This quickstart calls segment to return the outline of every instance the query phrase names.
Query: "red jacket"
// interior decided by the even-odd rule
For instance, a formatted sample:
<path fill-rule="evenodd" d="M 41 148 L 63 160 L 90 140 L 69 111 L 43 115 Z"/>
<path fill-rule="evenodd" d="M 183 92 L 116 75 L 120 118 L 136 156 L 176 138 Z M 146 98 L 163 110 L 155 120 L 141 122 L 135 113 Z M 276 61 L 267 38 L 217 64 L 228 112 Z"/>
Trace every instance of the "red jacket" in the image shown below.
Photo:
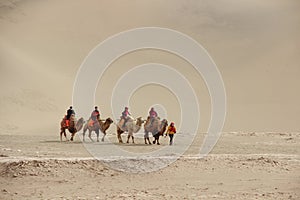
<path fill-rule="evenodd" d="M 167 132 L 167 134 L 175 134 L 176 133 L 176 129 L 175 126 L 169 126 Z"/>
<path fill-rule="evenodd" d="M 91 117 L 96 117 L 100 116 L 100 112 L 98 110 L 94 110 L 91 115 Z"/>
<path fill-rule="evenodd" d="M 154 111 L 150 111 L 149 113 L 150 117 L 157 117 L 158 116 L 157 112 L 153 110 Z"/>

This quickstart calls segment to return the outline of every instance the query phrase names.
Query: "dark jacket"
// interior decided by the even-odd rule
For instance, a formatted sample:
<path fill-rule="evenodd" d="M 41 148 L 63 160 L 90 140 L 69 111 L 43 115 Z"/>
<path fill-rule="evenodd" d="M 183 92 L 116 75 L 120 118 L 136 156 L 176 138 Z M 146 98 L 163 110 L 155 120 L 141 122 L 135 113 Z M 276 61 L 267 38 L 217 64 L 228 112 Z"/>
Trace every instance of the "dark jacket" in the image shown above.
<path fill-rule="evenodd" d="M 73 113 L 75 116 L 75 111 L 72 109 L 68 109 L 67 112 L 67 119 L 71 119 L 70 118 Z"/>

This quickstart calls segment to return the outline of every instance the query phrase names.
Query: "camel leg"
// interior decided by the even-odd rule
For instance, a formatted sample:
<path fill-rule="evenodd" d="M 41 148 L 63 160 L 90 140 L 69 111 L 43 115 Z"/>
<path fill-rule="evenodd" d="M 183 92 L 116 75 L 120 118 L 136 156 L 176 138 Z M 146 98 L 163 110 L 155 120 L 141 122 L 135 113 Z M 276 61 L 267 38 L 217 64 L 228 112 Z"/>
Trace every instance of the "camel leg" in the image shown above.
<path fill-rule="evenodd" d="M 63 133 L 66 140 L 67 141 L 68 141 L 65 129 L 63 132 Z"/>
<path fill-rule="evenodd" d="M 93 139 L 91 137 L 91 132 L 93 131 L 89 130 L 89 135 L 88 136 L 93 143 Z"/>
<path fill-rule="evenodd" d="M 95 131 L 97 135 L 97 142 L 99 142 L 99 130 Z"/>
<path fill-rule="evenodd" d="M 157 136 L 157 145 L 160 145 L 159 140 L 159 136 Z"/>
<path fill-rule="evenodd" d="M 130 135 L 128 133 L 127 142 L 125 143 L 129 143 Z"/>
<path fill-rule="evenodd" d="M 123 143 L 121 135 L 123 132 L 119 129 L 121 128 L 117 127 L 117 136 L 119 143 Z"/>
<path fill-rule="evenodd" d="M 145 144 L 151 144 L 149 145 L 153 144 L 150 142 L 149 136 L 149 132 L 145 132 L 144 138 L 145 142 Z M 148 142 L 147 143 L 147 141 L 148 141 Z"/>
<path fill-rule="evenodd" d="M 117 131 L 117 136 L 119 143 L 123 143 L 121 136 L 122 135 L 118 132 Z"/>
<path fill-rule="evenodd" d="M 130 136 L 132 137 L 132 143 L 136 143 L 134 141 L 134 136 Z"/>
<path fill-rule="evenodd" d="M 145 132 L 144 138 L 145 144 L 147 144 L 148 132 Z"/>
<path fill-rule="evenodd" d="M 148 142 L 151 146 L 151 143 L 149 137 L 147 137 Z"/>
<path fill-rule="evenodd" d="M 159 140 L 159 135 L 158 132 L 155 136 L 154 134 L 154 143 L 153 141 L 154 145 L 156 143 L 158 145 L 160 145 Z"/>
<path fill-rule="evenodd" d="M 101 140 L 103 143 L 104 141 L 104 139 L 106 135 L 106 131 L 103 132 L 103 136 Z"/>
<path fill-rule="evenodd" d="M 61 129 L 60 136 L 60 142 L 62 142 L 62 137 L 63 131 Z"/>
<path fill-rule="evenodd" d="M 119 143 L 123 143 L 122 137 L 120 133 L 119 135 L 118 133 Z"/>
<path fill-rule="evenodd" d="M 71 136 L 70 141 L 73 141 L 73 138 L 75 134 L 73 133 L 71 133 Z"/>
<path fill-rule="evenodd" d="M 61 129 L 60 136 L 60 140 L 62 143 L 62 136 L 63 134 L 66 140 L 67 142 L 68 140 L 66 134 L 65 129 Z"/>
<path fill-rule="evenodd" d="M 83 132 L 83 142 L 85 142 L 85 137 L 86 129 L 84 129 Z"/>

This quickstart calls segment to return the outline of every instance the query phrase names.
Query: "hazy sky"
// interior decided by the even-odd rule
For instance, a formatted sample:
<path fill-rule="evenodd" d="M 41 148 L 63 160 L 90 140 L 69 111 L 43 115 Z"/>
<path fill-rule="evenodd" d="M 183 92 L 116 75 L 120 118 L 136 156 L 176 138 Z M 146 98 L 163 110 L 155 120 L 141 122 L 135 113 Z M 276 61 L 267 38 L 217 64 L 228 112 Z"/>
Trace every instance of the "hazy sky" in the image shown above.
<path fill-rule="evenodd" d="M 78 69 L 89 51 L 106 38 L 114 34 L 133 28 L 147 26 L 155 26 L 169 28 L 182 32 L 192 37 L 205 47 L 219 68 L 225 84 L 228 103 L 225 131 L 266 131 L 299 131 L 300 99 L 299 91 L 300 79 L 300 39 L 300 2 L 296 0 L 238 1 L 229 0 L 205 1 L 183 1 L 179 0 L 159 1 L 96 1 L 46 0 L 8 1 L 2 0 L 0 4 L 0 66 L 1 86 L 0 106 L 1 128 L 5 129 L 12 123 L 6 118 L 12 118 L 16 112 L 31 116 L 48 115 L 47 126 L 52 127 L 55 120 L 59 120 L 72 100 L 72 87 Z M 149 62 L 158 62 L 168 64 L 185 74 L 190 80 L 201 100 L 202 114 L 201 131 L 205 131 L 209 120 L 210 105 L 209 96 L 201 77 L 195 74 L 191 66 L 180 58 L 163 52 L 149 50 L 132 53 L 121 58 L 111 65 L 110 72 L 99 82 L 96 99 L 105 117 L 111 115 L 109 106 L 110 90 L 122 73 L 138 64 Z M 132 107 L 140 114 L 148 112 L 141 109 L 143 98 L 158 89 L 149 87 L 135 93 Z M 168 104 L 171 119 L 179 120 L 178 113 L 174 112 L 178 106 L 171 95 L 166 98 L 173 102 Z M 32 126 L 31 118 L 19 128 L 28 127 L 28 131 Z M 167 101 L 164 96 L 163 101 Z"/>

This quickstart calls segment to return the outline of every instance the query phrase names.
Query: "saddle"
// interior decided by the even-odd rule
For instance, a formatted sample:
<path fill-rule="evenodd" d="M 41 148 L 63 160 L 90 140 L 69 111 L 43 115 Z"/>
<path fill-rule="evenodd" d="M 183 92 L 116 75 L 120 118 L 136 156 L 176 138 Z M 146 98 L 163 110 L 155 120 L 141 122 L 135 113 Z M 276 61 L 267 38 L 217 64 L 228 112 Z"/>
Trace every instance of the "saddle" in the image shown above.
<path fill-rule="evenodd" d="M 153 126 L 153 122 L 156 120 L 160 120 L 160 117 L 151 117 L 149 116 L 148 118 L 149 122 L 149 126 L 152 127 Z"/>
<path fill-rule="evenodd" d="M 89 119 L 88 124 L 89 126 L 93 126 L 96 125 L 94 124 L 98 122 L 96 120 L 94 121 L 93 119 Z"/>
<path fill-rule="evenodd" d="M 64 128 L 68 128 L 70 124 L 70 119 L 69 121 L 65 115 L 62 121 L 62 127 Z"/>
<path fill-rule="evenodd" d="M 118 125 L 120 129 L 122 129 L 123 130 L 126 126 L 127 121 L 128 123 L 129 117 L 126 118 L 126 119 L 122 117 L 121 118 Z"/>

